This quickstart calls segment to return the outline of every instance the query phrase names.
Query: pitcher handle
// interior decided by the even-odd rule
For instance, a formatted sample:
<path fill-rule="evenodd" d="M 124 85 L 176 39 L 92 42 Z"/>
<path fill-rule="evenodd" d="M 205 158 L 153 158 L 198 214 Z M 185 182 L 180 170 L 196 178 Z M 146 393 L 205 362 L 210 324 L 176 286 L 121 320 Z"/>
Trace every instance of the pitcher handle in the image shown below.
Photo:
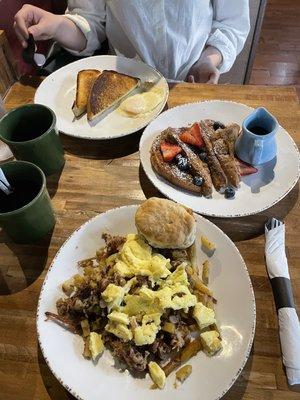
<path fill-rule="evenodd" d="M 252 160 L 251 164 L 254 165 L 258 165 L 260 162 L 261 157 L 263 149 L 263 144 L 261 140 L 255 140 L 254 142 L 252 156 Z"/>

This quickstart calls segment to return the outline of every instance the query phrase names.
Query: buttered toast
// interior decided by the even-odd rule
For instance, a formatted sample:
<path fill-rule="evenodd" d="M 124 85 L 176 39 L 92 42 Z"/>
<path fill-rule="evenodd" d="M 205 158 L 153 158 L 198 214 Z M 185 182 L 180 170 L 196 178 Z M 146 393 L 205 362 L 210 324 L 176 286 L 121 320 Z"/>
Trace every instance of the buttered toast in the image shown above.
<path fill-rule="evenodd" d="M 92 121 L 110 108 L 116 104 L 132 91 L 140 84 L 140 79 L 109 70 L 104 70 L 101 75 L 97 78 L 92 87 L 89 96 L 87 107 L 87 117 L 89 121 Z"/>
<path fill-rule="evenodd" d="M 90 92 L 93 84 L 98 77 L 101 73 L 101 71 L 93 69 L 87 69 L 78 72 L 77 76 L 77 80 L 76 97 L 72 107 L 73 112 L 75 117 L 79 117 L 87 111 L 87 105 Z"/>

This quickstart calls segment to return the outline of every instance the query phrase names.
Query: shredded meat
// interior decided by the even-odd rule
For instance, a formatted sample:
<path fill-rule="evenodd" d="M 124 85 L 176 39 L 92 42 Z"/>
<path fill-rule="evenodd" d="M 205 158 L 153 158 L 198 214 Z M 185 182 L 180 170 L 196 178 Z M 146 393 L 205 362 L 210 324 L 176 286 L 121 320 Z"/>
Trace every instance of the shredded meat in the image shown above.
<path fill-rule="evenodd" d="M 178 260 L 183 262 L 184 261 L 189 261 L 189 257 L 187 251 L 188 250 L 172 250 L 171 255 L 172 253 L 172 259 L 174 260 Z"/>
<path fill-rule="evenodd" d="M 78 322 L 79 319 L 85 318 L 101 316 L 105 316 L 105 312 L 100 306 L 101 297 L 101 293 L 99 290 L 90 288 L 90 287 L 83 286 L 83 287 L 78 288 L 77 292 L 70 297 L 65 299 L 59 299 L 56 304 L 59 316 L 66 317 Z"/>
<path fill-rule="evenodd" d="M 56 304 L 58 314 L 62 317 L 69 318 L 73 320 L 77 320 L 80 315 L 82 315 L 82 309 L 80 310 L 78 306 L 78 300 L 80 300 L 76 297 L 74 296 L 69 298 L 63 299 L 59 299 Z"/>
<path fill-rule="evenodd" d="M 136 287 L 138 288 L 142 288 L 140 287 L 145 286 L 149 288 L 152 288 L 151 283 L 147 276 L 136 276 L 137 282 Z"/>
<path fill-rule="evenodd" d="M 110 275 L 108 275 L 104 273 L 101 271 L 102 278 L 99 280 L 98 285 L 100 292 L 103 292 L 107 287 L 110 283 L 114 284 L 118 286 L 123 286 L 126 284 L 126 280 L 122 277 L 116 272 L 114 272 Z"/>
<path fill-rule="evenodd" d="M 180 264 L 181 266 L 182 262 L 181 260 L 172 260 L 171 263 L 173 269 L 176 269 Z"/>
<path fill-rule="evenodd" d="M 101 235 L 104 240 L 105 240 L 106 246 L 102 249 L 98 251 L 97 252 L 97 259 L 100 260 L 105 259 L 111 255 L 116 253 L 120 251 L 122 247 L 126 240 L 126 238 L 122 236 L 112 236 L 109 234 L 105 233 Z"/>
<path fill-rule="evenodd" d="M 131 343 L 124 343 L 119 339 L 108 334 L 104 334 L 103 337 L 106 345 L 111 349 L 113 356 L 120 360 L 122 362 L 126 364 L 131 371 L 141 372 L 146 370 L 148 362 L 147 360 L 150 353 L 148 351 L 144 351 Z"/>
<path fill-rule="evenodd" d="M 162 360 L 166 359 L 170 354 L 172 350 L 172 346 L 167 343 L 165 335 L 161 332 L 157 337 L 153 343 L 150 347 L 152 353 L 156 355 Z"/>
<path fill-rule="evenodd" d="M 189 330 L 187 326 L 183 323 L 181 322 L 176 325 L 175 333 L 171 334 L 171 345 L 172 349 L 174 349 L 178 350 L 183 347 L 184 347 L 187 342 L 189 339 Z"/>
<path fill-rule="evenodd" d="M 86 284 L 79 287 L 76 292 L 76 298 L 78 298 L 82 300 L 86 299 L 90 296 L 92 288 L 88 285 Z"/>
<path fill-rule="evenodd" d="M 120 251 L 122 247 L 126 240 L 126 237 L 120 236 L 112 236 L 108 234 L 103 234 L 102 237 L 105 241 L 107 247 L 107 251 L 109 255 L 114 254 Z"/>
<path fill-rule="evenodd" d="M 158 253 L 162 255 L 166 258 L 172 259 L 172 251 L 171 249 L 167 249 L 153 248 L 153 252 Z"/>
<path fill-rule="evenodd" d="M 61 325 L 66 329 L 67 329 L 76 334 L 80 334 L 81 332 L 78 326 L 72 321 L 67 318 L 63 317 L 51 312 L 45 312 L 45 313 L 47 320 L 49 319 L 53 320 Z"/>

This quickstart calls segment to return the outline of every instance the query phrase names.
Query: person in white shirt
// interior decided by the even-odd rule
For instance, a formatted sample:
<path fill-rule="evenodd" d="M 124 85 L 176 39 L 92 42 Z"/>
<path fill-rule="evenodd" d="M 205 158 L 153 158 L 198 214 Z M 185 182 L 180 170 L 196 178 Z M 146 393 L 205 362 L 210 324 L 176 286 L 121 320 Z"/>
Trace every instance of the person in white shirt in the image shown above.
<path fill-rule="evenodd" d="M 54 39 L 70 52 L 75 55 L 86 56 L 92 55 L 107 37 L 110 53 L 140 59 L 159 70 L 167 79 L 178 80 L 187 80 L 191 82 L 217 83 L 221 73 L 227 72 L 232 66 L 237 56 L 243 47 L 250 28 L 249 15 L 249 0 L 69 0 L 66 15 L 56 15 L 31 5 L 24 5 L 15 16 L 14 21 L 15 32 L 23 47 L 27 46 L 28 33 L 31 33 L 36 40 Z"/>

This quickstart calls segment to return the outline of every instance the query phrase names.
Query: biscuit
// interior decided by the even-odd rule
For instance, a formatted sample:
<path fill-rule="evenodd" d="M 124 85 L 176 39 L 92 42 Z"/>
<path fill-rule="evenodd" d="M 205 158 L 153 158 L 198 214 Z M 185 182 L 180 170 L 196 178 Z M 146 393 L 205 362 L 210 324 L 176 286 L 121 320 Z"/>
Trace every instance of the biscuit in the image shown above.
<path fill-rule="evenodd" d="M 194 243 L 196 234 L 196 224 L 195 219 L 191 210 L 170 200 L 153 197 L 141 204 L 136 213 L 135 218 L 135 223 L 138 231 L 148 242 L 152 246 L 158 248 L 180 249 L 184 249 L 190 246 Z"/>

